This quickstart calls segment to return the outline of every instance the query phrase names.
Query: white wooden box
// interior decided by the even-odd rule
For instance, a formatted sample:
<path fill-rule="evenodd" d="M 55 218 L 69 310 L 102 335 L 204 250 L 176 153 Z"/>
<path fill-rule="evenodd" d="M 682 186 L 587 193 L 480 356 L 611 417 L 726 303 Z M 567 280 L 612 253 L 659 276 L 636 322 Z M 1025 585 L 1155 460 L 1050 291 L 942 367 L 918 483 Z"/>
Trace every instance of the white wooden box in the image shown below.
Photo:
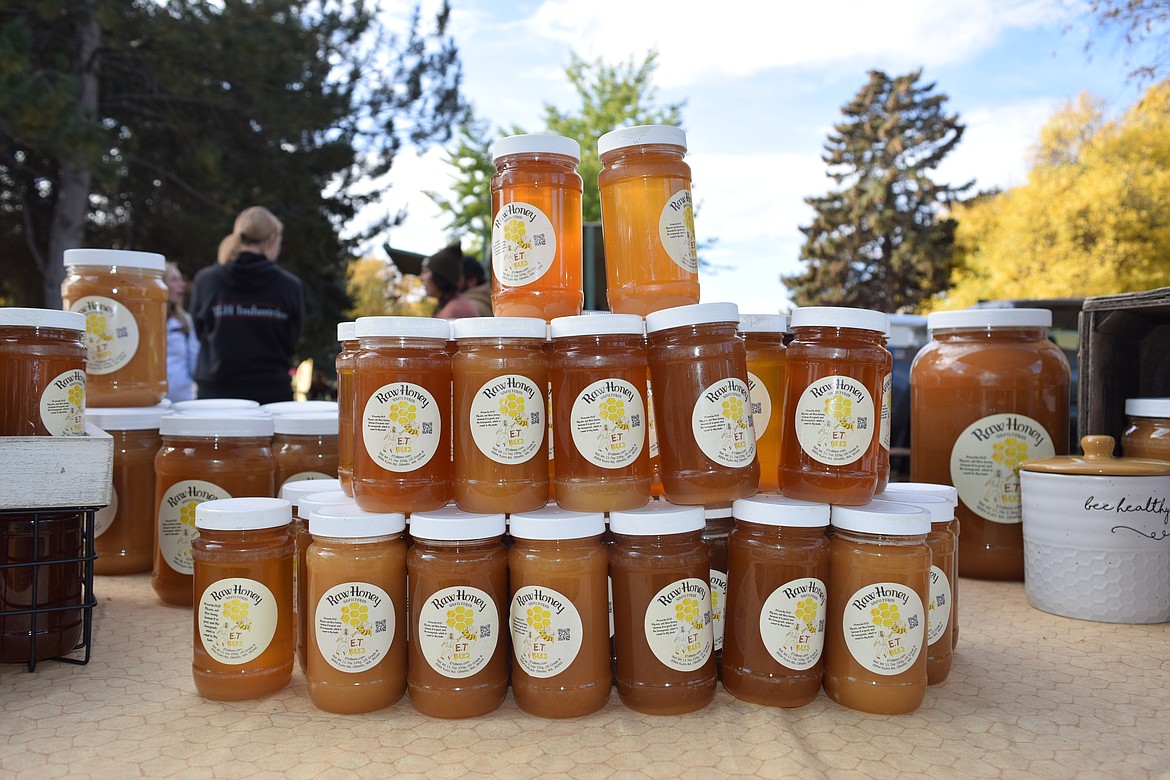
<path fill-rule="evenodd" d="M 56 437 L 52 436 L 0 437 L 0 511 L 23 509 L 70 508 L 78 507 L 93 508 L 109 504 L 112 484 L 113 441 L 109 434 L 87 423 L 86 436 Z"/>

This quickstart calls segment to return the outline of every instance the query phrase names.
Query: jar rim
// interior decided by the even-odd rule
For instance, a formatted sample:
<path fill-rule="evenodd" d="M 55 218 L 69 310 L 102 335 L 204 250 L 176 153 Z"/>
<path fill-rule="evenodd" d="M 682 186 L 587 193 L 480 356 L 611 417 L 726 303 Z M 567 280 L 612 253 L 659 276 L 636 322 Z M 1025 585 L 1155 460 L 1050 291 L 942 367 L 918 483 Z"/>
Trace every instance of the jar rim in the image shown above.
<path fill-rule="evenodd" d="M 1052 324 L 1052 311 L 1040 308 L 984 309 L 975 309 L 933 312 L 927 316 L 927 327 L 929 331 L 953 329 L 1040 328 L 1049 328 Z"/>
<path fill-rule="evenodd" d="M 736 326 L 739 321 L 739 311 L 736 303 L 726 302 L 690 304 L 664 309 L 646 315 L 646 333 L 653 333 L 672 328 L 717 323 L 728 323 Z"/>
<path fill-rule="evenodd" d="M 63 250 L 63 261 L 65 266 L 123 267 L 161 272 L 165 270 L 166 259 L 162 254 L 150 252 L 116 249 L 75 248 Z"/>
<path fill-rule="evenodd" d="M 0 307 L 0 326 L 48 328 L 86 332 L 86 316 L 79 312 L 48 309 L 21 307 Z"/>
<path fill-rule="evenodd" d="M 532 133 L 507 136 L 496 141 L 491 145 L 490 153 L 494 164 L 507 155 L 526 153 L 542 153 L 564 155 L 579 163 L 581 158 L 579 141 L 555 134 L 547 133 Z"/>
<path fill-rule="evenodd" d="M 279 489 L 279 497 L 290 501 L 297 509 L 300 516 L 301 499 L 307 498 L 314 495 L 322 495 L 341 491 L 341 484 L 339 479 L 303 479 L 284 483 Z"/>
<path fill-rule="evenodd" d="M 599 137 L 597 141 L 597 149 L 599 157 L 612 151 L 633 146 L 656 144 L 662 144 L 680 147 L 684 153 L 687 149 L 686 133 L 681 127 L 667 125 L 639 125 L 630 127 L 619 128 L 608 132 Z"/>
<path fill-rule="evenodd" d="M 830 521 L 830 507 L 827 503 L 811 502 L 776 494 L 763 494 L 759 493 L 754 496 L 735 500 L 732 507 L 733 515 L 736 519 L 765 525 L 780 527 L 826 528 Z"/>
<path fill-rule="evenodd" d="M 199 503 L 195 509 L 195 525 L 197 529 L 206 530 L 239 531 L 258 530 L 287 526 L 291 521 L 291 503 L 286 499 L 262 497 L 243 497 L 239 498 L 216 499 Z"/>
<path fill-rule="evenodd" d="M 603 512 L 580 512 L 562 508 L 553 501 L 544 507 L 536 510 L 511 514 L 508 519 L 509 530 L 514 538 L 542 541 L 586 538 L 603 534 L 605 529 L 605 518 Z"/>
<path fill-rule="evenodd" d="M 405 514 L 400 512 L 371 512 L 363 510 L 354 502 L 339 502 L 315 508 L 308 513 L 308 529 L 311 535 L 342 539 L 361 539 L 373 537 L 386 536 L 403 532 L 406 526 Z"/>
<path fill-rule="evenodd" d="M 834 529 L 889 536 L 908 536 L 927 535 L 930 530 L 930 514 L 925 510 L 909 504 L 875 500 L 860 506 L 832 506 L 830 516 L 830 523 Z"/>
<path fill-rule="evenodd" d="M 449 321 L 444 319 L 403 316 L 370 316 L 358 318 L 355 322 L 354 332 L 357 339 L 387 337 L 422 338 L 440 339 L 445 341 L 451 339 L 451 327 Z"/>
<path fill-rule="evenodd" d="M 700 531 L 706 526 L 703 507 L 678 505 L 663 501 L 653 501 L 637 509 L 614 511 L 610 511 L 610 528 L 613 533 L 636 536 L 658 536 Z"/>
<path fill-rule="evenodd" d="M 872 310 L 852 307 L 828 306 L 808 306 L 798 308 L 793 311 L 790 320 L 790 327 L 794 330 L 800 327 L 823 327 L 856 329 L 884 333 L 889 329 L 888 317 L 885 313 Z"/>

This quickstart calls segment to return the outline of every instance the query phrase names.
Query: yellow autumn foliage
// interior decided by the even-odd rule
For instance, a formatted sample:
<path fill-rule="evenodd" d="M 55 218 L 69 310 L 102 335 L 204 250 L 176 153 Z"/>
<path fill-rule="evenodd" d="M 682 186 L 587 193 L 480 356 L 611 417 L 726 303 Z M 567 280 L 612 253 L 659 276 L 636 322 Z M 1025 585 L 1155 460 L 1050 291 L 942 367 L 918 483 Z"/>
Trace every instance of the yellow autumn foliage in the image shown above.
<path fill-rule="evenodd" d="M 955 209 L 957 264 L 949 294 L 932 302 L 935 309 L 967 307 L 981 300 L 1077 297 L 1144 290 L 1170 285 L 1170 80 L 1152 86 L 1140 101 L 1116 121 L 1103 122 L 1100 105 L 1085 96 L 1061 109 L 1041 131 L 1027 183 Z"/>
<path fill-rule="evenodd" d="M 430 317 L 436 306 L 433 300 L 427 298 L 421 281 L 414 275 L 401 273 L 393 266 L 381 259 L 368 257 L 351 261 L 347 270 L 347 290 L 353 305 L 348 314 L 351 319 L 366 316 L 396 315 Z"/>

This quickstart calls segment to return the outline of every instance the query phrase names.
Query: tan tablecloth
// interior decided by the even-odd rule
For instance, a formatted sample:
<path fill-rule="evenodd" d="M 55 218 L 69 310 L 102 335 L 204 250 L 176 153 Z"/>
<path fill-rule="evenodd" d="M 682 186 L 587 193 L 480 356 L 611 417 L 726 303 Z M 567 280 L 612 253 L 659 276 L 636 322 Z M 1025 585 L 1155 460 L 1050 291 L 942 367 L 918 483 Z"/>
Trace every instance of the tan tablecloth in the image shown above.
<path fill-rule="evenodd" d="M 799 710 L 771 709 L 739 702 L 721 689 L 708 710 L 686 716 L 650 717 L 625 709 L 615 692 L 604 711 L 572 721 L 544 721 L 520 712 L 511 697 L 492 715 L 465 721 L 435 721 L 414 713 L 407 698 L 387 710 L 362 716 L 336 716 L 314 709 L 298 668 L 288 689 L 264 700 L 226 704 L 206 701 L 196 695 L 190 673 L 192 623 L 188 610 L 159 605 L 145 576 L 97 578 L 92 661 L 86 667 L 43 661 L 31 675 L 23 665 L 0 665 L 0 777 L 350 777 L 354 776 L 464 778 L 470 773 L 507 777 L 602 777 L 618 774 L 659 778 L 724 776 L 892 778 L 910 776 L 1109 778 L 1170 776 L 1170 625 L 1132 626 L 1082 622 L 1053 616 L 1029 607 L 1021 584 L 962 581 L 961 641 L 949 681 L 930 689 L 921 710 L 906 716 L 874 716 L 850 711 L 822 696 Z"/>

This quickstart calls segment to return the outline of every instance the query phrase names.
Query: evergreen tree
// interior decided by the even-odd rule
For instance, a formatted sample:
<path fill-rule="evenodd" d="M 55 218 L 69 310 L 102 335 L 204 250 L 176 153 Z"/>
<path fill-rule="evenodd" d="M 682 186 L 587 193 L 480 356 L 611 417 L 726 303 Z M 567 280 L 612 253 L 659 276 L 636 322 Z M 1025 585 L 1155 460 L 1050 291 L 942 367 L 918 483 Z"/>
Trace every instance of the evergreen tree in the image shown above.
<path fill-rule="evenodd" d="M 798 305 L 825 304 L 862 307 L 891 312 L 916 307 L 920 302 L 946 289 L 951 273 L 955 222 L 943 214 L 973 186 L 973 181 L 957 187 L 935 183 L 930 175 L 961 139 L 964 129 L 957 116 L 944 113 L 945 95 L 934 92 L 935 83 L 920 84 L 921 70 L 893 78 L 879 70 L 869 72 L 869 81 L 842 110 L 845 120 L 835 125 L 825 145 L 823 158 L 838 189 L 805 200 L 817 212 L 811 225 L 800 228 L 806 237 L 800 257 L 806 264 L 805 272 L 782 278 Z"/>

